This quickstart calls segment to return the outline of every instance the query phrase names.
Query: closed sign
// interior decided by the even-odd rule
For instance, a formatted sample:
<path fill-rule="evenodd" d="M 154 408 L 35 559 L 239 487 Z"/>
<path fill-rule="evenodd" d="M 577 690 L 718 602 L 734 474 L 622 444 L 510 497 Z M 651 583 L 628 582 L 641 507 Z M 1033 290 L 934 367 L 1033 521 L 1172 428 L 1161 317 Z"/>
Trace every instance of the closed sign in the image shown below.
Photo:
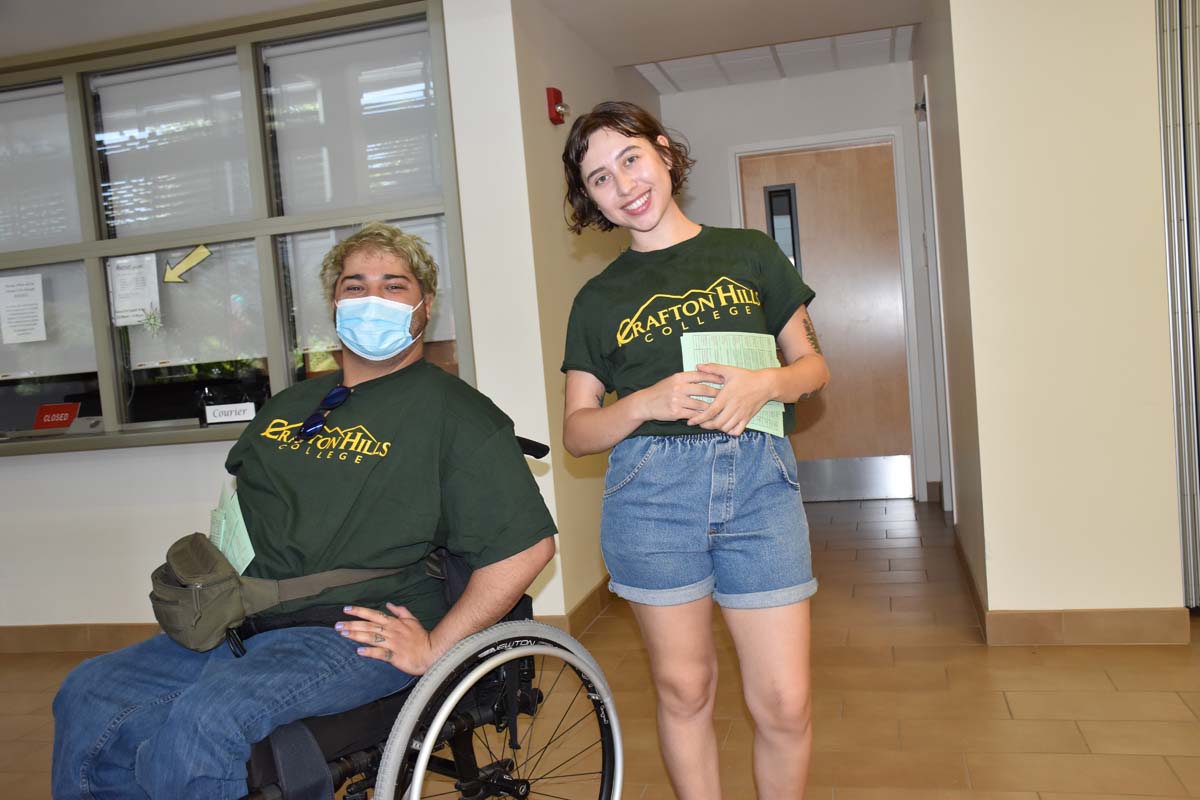
<path fill-rule="evenodd" d="M 37 409 L 33 429 L 38 430 L 45 429 L 68 428 L 76 418 L 80 407 L 80 403 L 68 403 L 42 404 Z"/>

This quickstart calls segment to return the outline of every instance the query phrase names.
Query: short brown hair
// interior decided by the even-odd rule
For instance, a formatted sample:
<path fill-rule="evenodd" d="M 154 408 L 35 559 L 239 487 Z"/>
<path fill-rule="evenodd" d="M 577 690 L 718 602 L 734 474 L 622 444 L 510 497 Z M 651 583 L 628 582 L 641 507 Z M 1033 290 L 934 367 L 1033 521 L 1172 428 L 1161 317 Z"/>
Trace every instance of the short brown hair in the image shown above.
<path fill-rule="evenodd" d="M 361 229 L 335 245 L 324 258 L 321 267 L 320 275 L 327 301 L 333 302 L 337 284 L 346 258 L 359 251 L 368 251 L 389 253 L 405 260 L 421 287 L 422 295 L 436 296 L 438 267 L 426 248 L 428 244 L 418 236 L 404 233 L 399 227 L 381 222 L 367 222 Z"/>
<path fill-rule="evenodd" d="M 600 130 L 611 130 L 631 138 L 643 138 L 652 144 L 668 166 L 671 178 L 672 195 L 677 195 L 685 184 L 689 170 L 695 162 L 690 156 L 687 141 L 677 133 L 673 136 L 653 115 L 633 103 L 621 101 L 606 101 L 597 105 L 588 113 L 577 118 L 573 124 L 562 155 L 567 186 L 565 205 L 569 206 L 568 228 L 577 235 L 586 227 L 595 227 L 605 232 L 617 227 L 605 217 L 589 195 L 581 170 L 581 163 L 587 152 L 590 136 Z M 661 135 L 670 143 L 665 146 L 656 140 Z"/>

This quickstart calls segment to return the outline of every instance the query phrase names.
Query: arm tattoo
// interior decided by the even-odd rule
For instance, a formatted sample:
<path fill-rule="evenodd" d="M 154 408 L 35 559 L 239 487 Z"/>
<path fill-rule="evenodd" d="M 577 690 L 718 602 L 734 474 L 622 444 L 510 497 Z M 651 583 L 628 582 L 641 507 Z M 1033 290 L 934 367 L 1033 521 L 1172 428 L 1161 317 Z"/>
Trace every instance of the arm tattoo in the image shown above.
<path fill-rule="evenodd" d="M 596 402 L 596 407 L 603 407 L 604 401 L 604 392 L 599 393 L 595 396 Z"/>
<path fill-rule="evenodd" d="M 816 353 L 823 355 L 821 347 L 812 322 L 810 318 L 806 317 L 802 321 L 806 338 Z"/>
<path fill-rule="evenodd" d="M 799 396 L 796 401 L 797 403 L 809 400 L 816 397 L 825 387 L 824 383 L 815 388 Z M 815 338 L 815 332 L 809 331 L 809 339 L 816 347 Z M 802 356 L 793 363 L 797 363 L 810 356 Z M 817 352 L 820 353 L 819 347 L 817 347 Z"/>

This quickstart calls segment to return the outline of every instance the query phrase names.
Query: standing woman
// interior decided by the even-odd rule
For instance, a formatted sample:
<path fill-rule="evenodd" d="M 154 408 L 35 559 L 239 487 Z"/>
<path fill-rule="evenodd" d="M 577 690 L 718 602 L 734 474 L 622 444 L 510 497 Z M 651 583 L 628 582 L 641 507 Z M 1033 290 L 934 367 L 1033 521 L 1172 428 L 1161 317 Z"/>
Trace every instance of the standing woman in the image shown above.
<path fill-rule="evenodd" d="M 747 429 L 747 423 L 769 400 L 783 401 L 785 432 L 795 426 L 792 403 L 815 395 L 830 379 L 806 305 L 815 297 L 773 240 L 758 231 L 704 227 L 687 218 L 674 201 L 692 164 L 685 142 L 670 137 L 658 119 L 631 103 L 605 102 L 574 121 L 563 155 L 572 230 L 625 228 L 633 245 L 579 291 L 570 314 L 563 368 L 567 375 L 563 444 L 575 456 L 612 450 L 604 491 L 601 542 L 612 591 L 629 601 L 642 632 L 657 694 L 660 746 L 677 796 L 689 800 L 717 800 L 721 795 L 713 714 L 718 666 L 712 628 L 713 603 L 719 605 L 738 652 L 744 695 L 755 724 L 754 769 L 759 798 L 803 799 L 811 751 L 810 598 L 817 589 L 792 448 L 786 438 Z M 787 364 L 779 368 L 751 370 L 709 363 L 682 372 L 681 334 L 688 331 L 765 333 L 774 336 Z M 605 393 L 615 391 L 618 401 L 604 406 Z"/>

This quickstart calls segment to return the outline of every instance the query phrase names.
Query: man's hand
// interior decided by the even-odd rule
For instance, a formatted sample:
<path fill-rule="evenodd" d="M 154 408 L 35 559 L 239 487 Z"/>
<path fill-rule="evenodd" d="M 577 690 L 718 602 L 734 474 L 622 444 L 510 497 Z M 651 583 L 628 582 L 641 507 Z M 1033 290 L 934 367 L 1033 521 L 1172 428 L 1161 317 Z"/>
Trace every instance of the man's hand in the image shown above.
<path fill-rule="evenodd" d="M 357 650 L 359 655 L 385 661 L 401 671 L 411 675 L 423 675 L 440 655 L 435 650 L 429 635 L 413 614 L 404 607 L 388 603 L 387 607 L 391 614 L 363 607 L 347 606 L 343 611 L 352 616 L 359 617 L 362 621 L 338 622 L 335 627 L 343 636 L 364 645 Z"/>
<path fill-rule="evenodd" d="M 443 653 L 460 640 L 496 622 L 505 615 L 555 553 L 554 537 L 547 536 L 528 548 L 506 559 L 474 570 L 463 594 L 432 632 L 427 632 L 405 607 L 387 602 L 390 614 L 363 607 L 347 606 L 345 612 L 362 620 L 338 622 L 334 627 L 344 636 L 365 646 L 358 648 L 359 655 L 385 661 L 409 675 L 423 675 Z"/>
<path fill-rule="evenodd" d="M 710 430 L 719 430 L 734 437 L 740 435 L 749 422 L 776 393 L 773 369 L 749 370 L 731 366 L 715 364 L 699 364 L 697 370 L 718 375 L 716 382 L 723 384 L 712 403 L 708 404 L 701 412 L 690 416 L 686 423 Z"/>

